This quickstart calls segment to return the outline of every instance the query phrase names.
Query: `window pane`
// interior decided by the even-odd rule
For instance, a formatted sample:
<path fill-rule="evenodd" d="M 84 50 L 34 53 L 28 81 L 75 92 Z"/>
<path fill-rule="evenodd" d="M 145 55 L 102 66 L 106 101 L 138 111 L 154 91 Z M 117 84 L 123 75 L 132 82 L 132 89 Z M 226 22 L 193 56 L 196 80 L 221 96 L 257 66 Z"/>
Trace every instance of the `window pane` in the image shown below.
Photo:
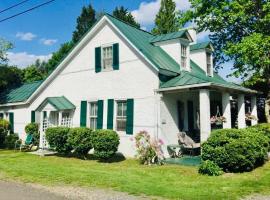
<path fill-rule="evenodd" d="M 126 111 L 127 109 L 126 102 L 123 102 L 123 116 L 126 116 Z"/>
<path fill-rule="evenodd" d="M 118 102 L 117 105 L 117 116 L 122 116 L 122 102 Z"/>
<path fill-rule="evenodd" d="M 95 118 L 90 118 L 90 128 L 95 129 L 96 129 L 97 121 L 97 119 Z"/>

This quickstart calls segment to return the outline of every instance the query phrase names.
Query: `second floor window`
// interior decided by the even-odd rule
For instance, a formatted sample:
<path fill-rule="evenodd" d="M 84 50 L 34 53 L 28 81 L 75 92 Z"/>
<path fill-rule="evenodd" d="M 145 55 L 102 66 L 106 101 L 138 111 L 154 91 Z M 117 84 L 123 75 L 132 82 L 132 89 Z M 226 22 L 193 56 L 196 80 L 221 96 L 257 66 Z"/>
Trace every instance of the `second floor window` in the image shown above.
<path fill-rule="evenodd" d="M 119 131 L 126 131 L 126 114 L 127 106 L 126 101 L 118 101 L 117 103 L 117 107 L 116 124 L 116 130 Z"/>
<path fill-rule="evenodd" d="M 187 67 L 187 46 L 181 44 L 181 65 L 185 70 Z"/>
<path fill-rule="evenodd" d="M 98 108 L 97 106 L 97 102 L 91 102 L 90 105 L 90 128 L 92 129 L 96 129 L 97 127 L 97 112 Z"/>
<path fill-rule="evenodd" d="M 206 57 L 207 71 L 207 75 L 211 75 L 212 73 L 211 74 L 212 69 L 211 54 L 212 53 L 206 53 Z"/>
<path fill-rule="evenodd" d="M 112 69 L 113 59 L 113 53 L 112 46 L 105 46 L 107 47 L 103 47 L 102 50 L 102 69 L 105 70 L 110 70 Z"/>

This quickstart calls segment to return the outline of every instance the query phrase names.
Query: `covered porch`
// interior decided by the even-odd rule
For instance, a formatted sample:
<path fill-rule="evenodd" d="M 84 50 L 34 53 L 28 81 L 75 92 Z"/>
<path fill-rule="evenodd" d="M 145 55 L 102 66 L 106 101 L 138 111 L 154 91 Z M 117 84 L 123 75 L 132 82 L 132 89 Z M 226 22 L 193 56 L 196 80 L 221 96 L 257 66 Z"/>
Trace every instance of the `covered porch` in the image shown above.
<path fill-rule="evenodd" d="M 59 97 L 47 97 L 38 107 L 35 111 L 35 115 L 38 116 L 37 122 L 39 122 L 40 126 L 40 148 L 43 149 L 49 148 L 45 138 L 45 132 L 47 128 L 52 127 L 62 126 L 65 127 L 72 127 L 73 122 L 73 118 L 74 112 L 76 107 L 66 98 L 66 97 L 63 96 Z"/>
<path fill-rule="evenodd" d="M 177 133 L 184 131 L 197 143 L 201 143 L 207 140 L 212 130 L 224 128 L 244 128 L 249 125 L 253 125 L 257 124 L 257 107 L 256 92 L 234 84 L 230 85 L 226 85 L 209 83 L 204 83 L 202 84 L 192 84 L 188 85 L 164 88 L 159 89 L 158 91 L 161 97 L 161 108 L 160 113 L 161 119 L 161 132 L 164 133 L 160 135 L 161 139 L 167 141 L 167 144 L 177 144 L 178 142 Z M 245 103 L 249 101 L 249 105 Z M 252 118 L 247 117 L 252 115 Z"/>

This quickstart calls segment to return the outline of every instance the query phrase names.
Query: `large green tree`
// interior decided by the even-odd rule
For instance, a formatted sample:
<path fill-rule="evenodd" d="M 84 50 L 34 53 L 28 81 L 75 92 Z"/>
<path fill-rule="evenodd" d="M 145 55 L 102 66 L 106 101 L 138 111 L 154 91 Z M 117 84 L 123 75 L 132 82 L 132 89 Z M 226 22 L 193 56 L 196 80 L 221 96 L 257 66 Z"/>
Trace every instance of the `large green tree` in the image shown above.
<path fill-rule="evenodd" d="M 72 41 L 75 43 L 77 43 L 82 37 L 93 25 L 96 21 L 96 13 L 94 9 L 91 4 L 89 6 L 85 6 L 83 7 L 80 15 L 77 19 L 77 24 L 76 29 L 73 33 Z"/>
<path fill-rule="evenodd" d="M 122 6 L 118 7 L 116 7 L 112 14 L 113 14 L 113 16 L 129 24 L 138 28 L 140 28 L 140 24 L 135 21 L 135 19 L 131 13 L 132 12 L 129 12 L 127 8 L 125 8 Z"/>
<path fill-rule="evenodd" d="M 40 69 L 34 64 L 32 65 L 31 65 L 27 67 L 22 70 L 23 82 L 30 83 L 32 82 L 41 80 L 45 78 L 44 75 Z"/>
<path fill-rule="evenodd" d="M 18 68 L 13 66 L 9 66 L 5 64 L 0 64 L 0 93 L 2 93 L 4 91 L 14 88 L 18 86 L 22 83 L 22 71 Z"/>
<path fill-rule="evenodd" d="M 232 75 L 238 77 L 242 77 L 244 80 L 250 77 L 249 85 L 256 84 L 257 81 L 263 81 L 267 86 L 267 102 L 270 98 L 270 1 L 266 0 L 195 0 L 190 0 L 191 4 L 191 9 L 185 13 L 184 18 L 187 21 L 192 21 L 197 24 L 199 31 L 205 31 L 207 30 L 211 32 L 210 37 L 215 49 L 214 53 L 215 61 L 217 69 L 225 62 L 230 60 L 233 61 L 232 71 Z M 269 115 L 269 111 L 265 114 Z"/>
<path fill-rule="evenodd" d="M 155 22 L 155 26 L 152 31 L 152 33 L 156 35 L 160 34 L 164 34 L 177 31 L 179 28 L 179 24 L 177 23 L 177 19 L 176 6 L 175 2 L 172 0 L 161 0 L 161 5 L 158 13 L 156 16 Z"/>

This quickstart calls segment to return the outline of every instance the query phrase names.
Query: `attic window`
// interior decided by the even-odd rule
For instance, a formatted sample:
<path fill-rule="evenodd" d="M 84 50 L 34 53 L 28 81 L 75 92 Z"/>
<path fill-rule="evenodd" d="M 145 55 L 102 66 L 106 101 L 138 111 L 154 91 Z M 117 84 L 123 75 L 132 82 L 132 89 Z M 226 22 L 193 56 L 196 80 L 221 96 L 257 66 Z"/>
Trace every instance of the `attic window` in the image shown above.
<path fill-rule="evenodd" d="M 181 44 L 181 65 L 185 70 L 187 67 L 187 46 Z"/>
<path fill-rule="evenodd" d="M 113 53 L 112 46 L 105 46 L 107 47 L 103 47 L 102 50 L 102 60 L 103 64 L 102 69 L 106 71 L 107 70 L 112 70 L 113 58 Z"/>
<path fill-rule="evenodd" d="M 211 76 L 212 72 L 211 74 L 212 70 L 212 66 L 211 57 L 211 53 L 208 53 L 207 51 L 206 56 L 206 60 L 207 64 L 206 62 L 207 66 L 207 75 Z"/>

